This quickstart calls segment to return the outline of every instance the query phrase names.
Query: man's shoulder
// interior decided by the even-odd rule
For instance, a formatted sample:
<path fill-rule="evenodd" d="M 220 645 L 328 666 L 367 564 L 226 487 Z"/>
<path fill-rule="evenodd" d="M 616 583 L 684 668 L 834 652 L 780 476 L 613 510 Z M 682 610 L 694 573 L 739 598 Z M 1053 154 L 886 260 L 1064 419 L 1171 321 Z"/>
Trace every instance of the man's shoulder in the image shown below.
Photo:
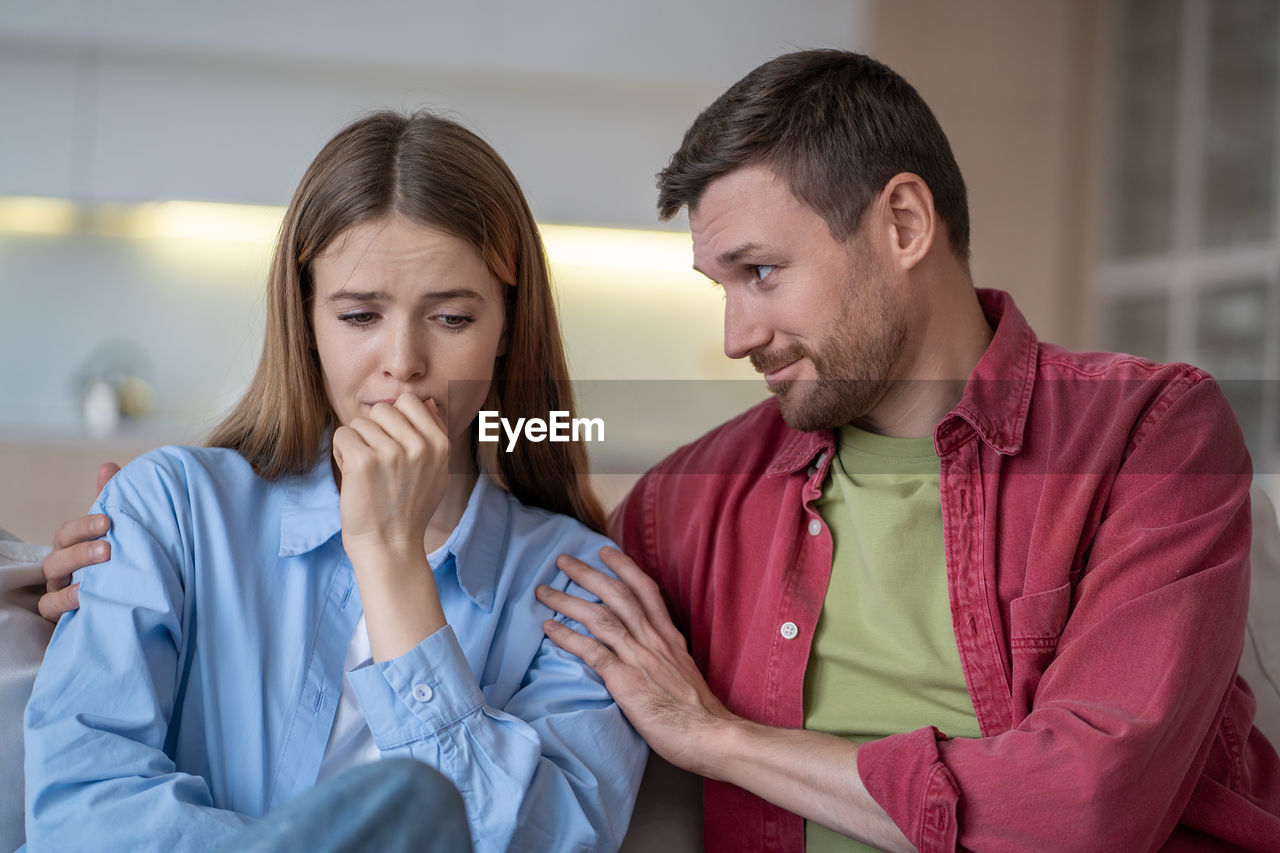
<path fill-rule="evenodd" d="M 1122 400 L 1152 403 L 1159 401 L 1169 402 L 1200 385 L 1210 390 L 1211 397 L 1222 395 L 1213 377 L 1203 369 L 1181 362 L 1158 362 L 1142 357 L 1125 353 L 1098 351 L 1072 351 L 1056 345 L 1041 344 L 1036 376 L 1037 395 L 1057 397 L 1066 405 L 1108 406 Z"/>
<path fill-rule="evenodd" d="M 1205 371 L 1187 364 L 1175 362 L 1163 363 L 1127 353 L 1100 351 L 1077 351 L 1038 339 L 1007 292 L 979 288 L 978 295 L 988 319 L 996 330 L 995 339 L 971 379 L 1001 387 L 1016 397 L 1031 390 L 1034 382 L 1035 394 L 1043 400 L 1051 396 L 1046 389 L 1051 387 L 1062 393 L 1052 395 L 1072 404 L 1096 398 L 1167 393 L 1170 388 L 1188 388 L 1213 379 Z M 983 397 L 988 403 L 997 398 L 988 394 Z M 1103 391 L 1109 384 L 1112 394 Z"/>
<path fill-rule="evenodd" d="M 1038 377 L 1042 379 L 1067 379 L 1103 381 L 1107 380 L 1126 381 L 1155 381 L 1159 382 L 1198 381 L 1211 378 L 1203 369 L 1181 362 L 1159 362 L 1139 356 L 1121 352 L 1099 351 L 1075 351 L 1053 344 L 1041 343 L 1038 364 Z"/>
<path fill-rule="evenodd" d="M 1073 466 L 1087 463 L 1103 471 L 1122 466 L 1131 473 L 1192 473 L 1245 474 L 1251 469 L 1244 438 L 1228 398 L 1216 380 L 1203 369 L 1181 362 L 1162 363 L 1123 353 L 1099 352 L 1073 352 L 1057 347 L 1042 347 L 1026 430 L 1028 458 L 1069 459 Z"/>

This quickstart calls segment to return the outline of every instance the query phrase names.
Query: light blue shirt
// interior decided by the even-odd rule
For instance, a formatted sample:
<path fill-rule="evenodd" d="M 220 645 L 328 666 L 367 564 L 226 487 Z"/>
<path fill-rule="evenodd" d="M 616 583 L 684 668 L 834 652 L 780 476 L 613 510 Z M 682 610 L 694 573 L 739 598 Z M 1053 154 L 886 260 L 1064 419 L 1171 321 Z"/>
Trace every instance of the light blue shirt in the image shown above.
<path fill-rule="evenodd" d="M 141 456 L 110 481 L 93 509 L 112 518 L 110 563 L 78 572 L 80 609 L 60 619 L 25 712 L 27 837 L 33 850 L 205 850 L 314 786 L 342 689 L 344 658 L 362 610 L 353 570 L 341 544 L 338 494 L 326 455 L 310 474 L 269 481 L 255 475 L 244 458 L 229 450 L 168 447 Z M 460 788 L 477 850 L 615 849 L 625 833 L 647 750 L 590 668 L 546 639 L 540 623 L 554 614 L 533 597 L 539 582 L 589 597 L 553 565 L 558 554 L 570 553 L 598 567 L 604 538 L 568 517 L 525 506 L 481 475 L 456 529 L 431 562 L 448 625 L 399 658 L 358 668 L 347 675 L 381 754 L 412 756 L 439 769 Z"/>

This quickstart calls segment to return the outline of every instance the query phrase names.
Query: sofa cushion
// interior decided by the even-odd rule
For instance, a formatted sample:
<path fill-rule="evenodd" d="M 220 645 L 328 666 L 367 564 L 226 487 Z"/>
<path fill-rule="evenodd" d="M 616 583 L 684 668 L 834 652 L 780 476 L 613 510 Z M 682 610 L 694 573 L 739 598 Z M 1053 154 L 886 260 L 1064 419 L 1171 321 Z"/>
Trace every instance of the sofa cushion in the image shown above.
<path fill-rule="evenodd" d="M 1275 746 L 1280 747 L 1280 520 L 1275 507 L 1261 488 L 1256 486 L 1252 489 L 1253 529 L 1251 556 L 1252 579 L 1246 637 L 1240 665 L 1240 674 L 1250 685 L 1257 700 L 1255 724 Z"/>
<path fill-rule="evenodd" d="M 36 602 L 45 588 L 40 565 L 49 548 L 17 541 L 0 529 L 0 769 L 0 850 L 13 850 L 24 843 L 23 811 L 23 730 L 21 722 L 36 672 L 53 629 L 52 625 L 36 614 Z"/>

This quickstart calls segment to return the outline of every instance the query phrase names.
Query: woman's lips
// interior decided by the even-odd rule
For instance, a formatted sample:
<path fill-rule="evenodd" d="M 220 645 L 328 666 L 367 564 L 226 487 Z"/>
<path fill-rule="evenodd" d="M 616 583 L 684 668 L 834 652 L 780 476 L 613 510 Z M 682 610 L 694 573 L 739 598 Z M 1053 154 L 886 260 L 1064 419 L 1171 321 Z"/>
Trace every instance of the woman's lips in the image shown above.
<path fill-rule="evenodd" d="M 364 405 L 371 408 L 378 403 L 385 403 L 394 406 L 398 398 L 384 398 L 365 402 Z M 441 402 L 435 401 L 437 411 L 444 410 Z M 434 400 L 433 397 L 420 398 L 424 404 Z"/>

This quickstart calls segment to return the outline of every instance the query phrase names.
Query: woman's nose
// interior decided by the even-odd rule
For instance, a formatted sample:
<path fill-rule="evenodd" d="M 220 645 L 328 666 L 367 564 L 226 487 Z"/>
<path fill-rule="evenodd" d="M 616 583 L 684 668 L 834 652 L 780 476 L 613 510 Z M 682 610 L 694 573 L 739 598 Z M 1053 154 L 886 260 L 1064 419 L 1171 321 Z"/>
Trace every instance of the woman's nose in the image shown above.
<path fill-rule="evenodd" d="M 388 376 L 402 382 L 410 381 L 426 374 L 428 363 L 425 336 L 420 329 L 411 324 L 405 323 L 392 328 L 383 353 L 383 372 Z"/>

